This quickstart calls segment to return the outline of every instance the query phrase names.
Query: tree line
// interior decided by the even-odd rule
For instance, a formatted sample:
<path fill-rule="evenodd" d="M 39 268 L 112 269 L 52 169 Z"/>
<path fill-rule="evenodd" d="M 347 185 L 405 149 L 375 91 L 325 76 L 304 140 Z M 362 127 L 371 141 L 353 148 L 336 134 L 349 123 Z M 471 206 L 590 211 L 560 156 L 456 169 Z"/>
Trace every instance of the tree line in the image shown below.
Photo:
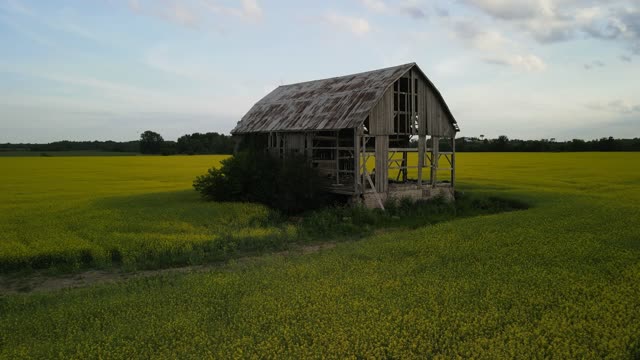
<path fill-rule="evenodd" d="M 234 147 L 234 141 L 230 135 L 220 134 L 216 132 L 208 133 L 196 133 L 183 135 L 176 141 L 166 141 L 159 133 L 149 130 L 142 133 L 139 140 L 122 142 L 110 141 L 60 141 L 44 144 L 24 143 L 14 144 L 10 143 L 0 144 L 0 151 L 25 151 L 40 152 L 73 151 L 96 151 L 169 155 L 178 154 L 232 154 Z"/>
<path fill-rule="evenodd" d="M 38 144 L 26 143 L 14 144 L 10 143 L 0 144 L 0 151 L 25 151 L 42 152 L 69 151 L 93 151 L 116 152 L 171 155 L 176 154 L 233 154 L 235 142 L 230 135 L 220 134 L 216 132 L 187 134 L 182 136 L 175 141 L 166 141 L 159 133 L 149 130 L 142 133 L 139 140 L 122 142 L 110 141 L 59 141 L 46 144 Z M 640 138 L 626 139 L 618 139 L 611 137 L 603 137 L 599 139 L 589 140 L 574 139 L 567 141 L 558 141 L 554 138 L 537 140 L 530 140 L 510 139 L 504 135 L 491 139 L 482 136 L 476 137 L 461 137 L 456 139 L 456 151 L 465 152 L 574 152 L 597 151 L 640 151 Z M 440 148 L 445 151 L 450 146 L 443 141 Z M 410 145 L 417 147 L 417 140 L 413 140 Z"/>
<path fill-rule="evenodd" d="M 612 137 L 603 137 L 599 139 L 590 140 L 574 139 L 567 141 L 558 141 L 554 138 L 537 140 L 531 140 L 509 139 L 507 136 L 503 135 L 493 139 L 488 139 L 483 136 L 479 137 L 463 137 L 456 139 L 456 151 L 467 152 L 576 152 L 599 151 L 640 151 L 640 138 L 626 139 L 616 139 Z"/>
<path fill-rule="evenodd" d="M 482 134 L 480 137 L 461 137 L 455 139 L 456 151 L 461 152 L 595 152 L 618 151 L 640 151 L 640 138 L 626 139 L 618 139 L 611 137 L 603 137 L 599 139 L 590 140 L 574 139 L 566 141 L 558 141 L 554 138 L 535 140 L 509 139 L 506 135 L 502 135 L 494 139 L 485 138 Z M 441 151 L 450 151 L 451 144 L 447 141 L 443 140 L 440 145 Z M 411 147 L 418 147 L 418 143 L 417 139 L 411 139 Z"/>

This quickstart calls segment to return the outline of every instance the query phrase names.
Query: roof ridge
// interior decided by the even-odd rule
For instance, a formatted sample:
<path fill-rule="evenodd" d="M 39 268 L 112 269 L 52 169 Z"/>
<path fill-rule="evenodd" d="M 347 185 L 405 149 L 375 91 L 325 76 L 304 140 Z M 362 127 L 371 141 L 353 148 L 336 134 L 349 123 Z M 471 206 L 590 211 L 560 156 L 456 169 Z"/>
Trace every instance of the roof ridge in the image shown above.
<path fill-rule="evenodd" d="M 326 78 L 311 80 L 293 83 L 289 84 L 279 85 L 278 88 L 282 87 L 286 87 L 303 84 L 311 83 L 320 81 L 324 81 L 343 78 L 346 77 L 356 76 L 368 74 L 377 72 L 386 71 L 393 69 L 418 65 L 414 62 L 409 62 L 411 63 L 407 63 L 399 65 L 382 68 L 374 70 L 370 70 L 356 73 L 337 76 Z"/>

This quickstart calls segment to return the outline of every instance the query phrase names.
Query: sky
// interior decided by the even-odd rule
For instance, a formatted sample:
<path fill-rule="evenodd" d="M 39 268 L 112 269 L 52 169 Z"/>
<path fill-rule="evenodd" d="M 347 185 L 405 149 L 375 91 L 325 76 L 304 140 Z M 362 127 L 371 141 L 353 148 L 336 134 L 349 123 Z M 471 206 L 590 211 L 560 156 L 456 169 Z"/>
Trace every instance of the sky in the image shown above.
<path fill-rule="evenodd" d="M 279 85 L 349 74 L 407 63 L 416 62 L 442 93 L 462 129 L 459 136 L 507 137 L 525 139 L 590 139 L 608 136 L 629 138 L 640 137 L 640 0 L 397 0 L 343 0 L 337 1 L 249 0 L 0 0 L 0 142 L 48 142 L 60 140 L 136 140 L 144 130 L 155 130 L 169 140 L 192 132 L 229 132 L 253 104 Z"/>

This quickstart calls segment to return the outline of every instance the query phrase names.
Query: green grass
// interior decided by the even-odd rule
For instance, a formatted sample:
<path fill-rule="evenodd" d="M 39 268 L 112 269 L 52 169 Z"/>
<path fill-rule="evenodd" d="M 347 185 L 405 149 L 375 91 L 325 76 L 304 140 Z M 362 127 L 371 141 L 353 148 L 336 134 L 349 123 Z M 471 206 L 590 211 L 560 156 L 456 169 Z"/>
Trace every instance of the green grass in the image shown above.
<path fill-rule="evenodd" d="M 458 158 L 459 190 L 470 193 L 521 199 L 534 206 L 527 210 L 467 218 L 412 229 L 402 229 L 365 237 L 361 241 L 340 243 L 336 248 L 303 256 L 270 255 L 251 262 L 235 262 L 205 273 L 173 274 L 45 294 L 12 295 L 0 298 L 0 358 L 106 358 L 154 357 L 159 358 L 307 358 L 311 357 L 418 358 L 635 358 L 640 356 L 640 196 L 640 153 L 583 153 L 579 154 L 460 154 Z M 2 171 L 2 212 L 21 222 L 21 228 L 0 228 L 3 232 L 38 234 L 34 228 L 57 224 L 43 215 L 55 208 L 58 222 L 80 215 L 73 231 L 82 232 L 87 223 L 84 213 L 95 211 L 95 222 L 118 213 L 113 208 L 126 208 L 114 225 L 124 226 L 126 218 L 148 220 L 127 230 L 144 232 L 149 225 L 158 234 L 189 222 L 201 212 L 187 213 L 195 201 L 145 217 L 148 209 L 185 196 L 192 177 L 210 165 L 213 158 L 133 158 L 127 175 L 140 180 L 120 182 L 118 159 L 105 159 L 71 175 L 60 173 L 61 163 L 22 168 L 41 176 L 16 185 Z M 254 206 L 223 204 L 219 215 L 263 211 Z M 41 177 L 66 179 L 64 186 L 44 182 Z M 84 179 L 92 174 L 102 179 L 99 187 Z M 160 200 L 148 193 L 166 193 Z M 14 198 L 6 201 L 8 190 Z"/>
<path fill-rule="evenodd" d="M 244 237 L 265 236 L 278 230 L 261 226 L 270 213 L 266 208 L 250 204 L 204 203 L 190 187 L 192 180 L 211 166 L 219 162 L 225 156 L 171 157 L 142 157 L 114 157 L 52 158 L 1 158 L 0 165 L 7 170 L 0 173 L 0 254 L 0 269 L 7 271 L 23 269 L 27 267 L 38 268 L 61 267 L 66 270 L 88 266 L 106 267 L 116 260 L 131 268 L 154 265 L 189 262 L 181 256 L 192 255 L 194 246 L 204 243 L 214 243 L 221 235 L 233 232 Z"/>
<path fill-rule="evenodd" d="M 306 216 L 302 224 L 294 224 L 263 206 L 251 204 L 204 202 L 190 186 L 191 181 L 208 167 L 217 164 L 225 156 L 203 156 L 199 157 L 63 158 L 4 158 L 0 162 L 8 171 L 1 175 L 0 235 L 0 271 L 13 272 L 34 269 L 48 269 L 65 272 L 94 268 L 123 267 L 130 270 L 154 268 L 219 261 L 249 253 L 284 249 L 291 243 L 332 240 L 338 237 L 360 237 L 371 233 L 374 229 L 392 226 L 414 227 L 464 216 L 509 210 L 514 208 L 502 200 L 486 209 L 473 208 L 474 199 L 465 197 L 454 207 L 441 204 L 427 204 L 417 207 L 410 204 L 385 213 L 361 209 L 331 209 Z M 402 221 L 393 220 L 394 215 L 402 215 Z"/>

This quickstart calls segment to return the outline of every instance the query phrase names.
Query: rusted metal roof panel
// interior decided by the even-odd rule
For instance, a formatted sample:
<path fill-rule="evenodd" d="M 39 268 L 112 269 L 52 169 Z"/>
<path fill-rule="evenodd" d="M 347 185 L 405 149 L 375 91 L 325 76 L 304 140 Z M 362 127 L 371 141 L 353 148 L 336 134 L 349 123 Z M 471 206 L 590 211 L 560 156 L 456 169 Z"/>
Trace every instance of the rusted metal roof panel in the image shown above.
<path fill-rule="evenodd" d="M 231 133 L 236 134 L 257 132 L 286 131 L 333 130 L 357 127 L 365 120 L 371 108 L 373 108 L 389 86 L 416 64 L 412 63 L 394 67 L 351 75 L 282 86 L 277 88 L 253 106 Z"/>
<path fill-rule="evenodd" d="M 277 88 L 254 105 L 230 133 L 235 134 L 281 131 L 310 131 L 348 129 L 357 127 L 365 120 L 371 110 L 382 97 L 386 89 L 416 65 L 415 62 L 394 67 L 345 76 L 281 86 Z"/>

